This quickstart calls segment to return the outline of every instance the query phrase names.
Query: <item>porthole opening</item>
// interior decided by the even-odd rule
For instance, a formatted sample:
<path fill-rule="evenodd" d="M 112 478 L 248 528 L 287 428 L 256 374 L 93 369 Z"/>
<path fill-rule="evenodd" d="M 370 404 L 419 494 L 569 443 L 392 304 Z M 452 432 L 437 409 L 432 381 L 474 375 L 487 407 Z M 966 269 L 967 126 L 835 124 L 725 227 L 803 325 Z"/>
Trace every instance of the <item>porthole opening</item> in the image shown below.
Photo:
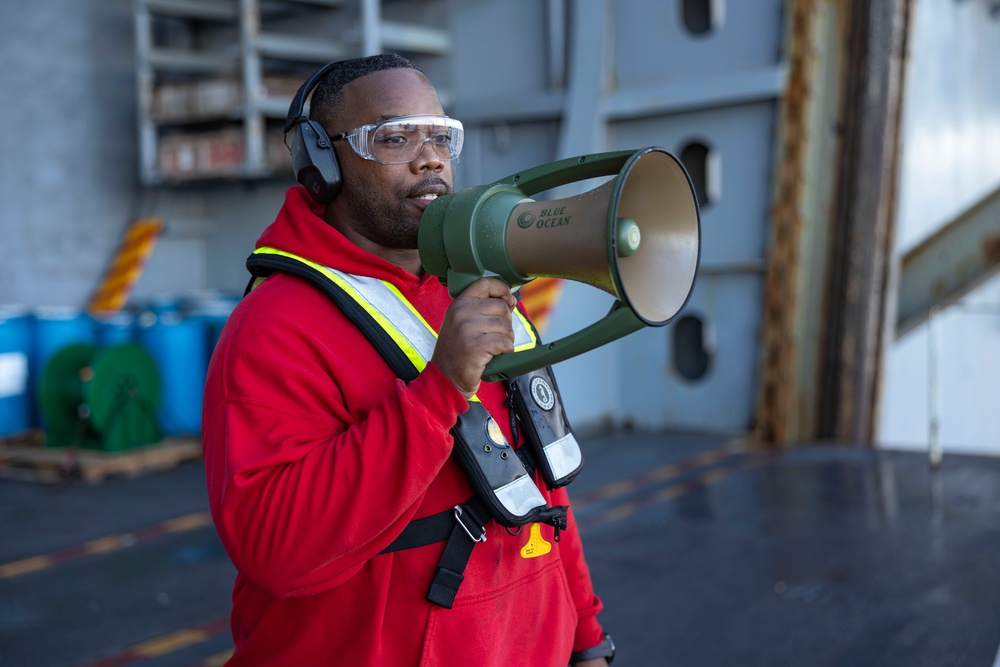
<path fill-rule="evenodd" d="M 712 361 L 712 354 L 710 340 L 704 320 L 694 315 L 685 315 L 674 324 L 672 358 L 674 367 L 683 378 L 693 381 L 703 378 L 709 371 Z"/>
<path fill-rule="evenodd" d="M 725 0 L 682 0 L 682 17 L 685 28 L 693 35 L 705 35 L 718 30 L 722 26 L 725 7 Z"/>
<path fill-rule="evenodd" d="M 703 142 L 696 141 L 690 143 L 683 147 L 680 153 L 680 159 L 688 173 L 690 177 L 700 206 L 705 207 L 717 201 L 721 193 L 721 167 L 719 153 Z"/>

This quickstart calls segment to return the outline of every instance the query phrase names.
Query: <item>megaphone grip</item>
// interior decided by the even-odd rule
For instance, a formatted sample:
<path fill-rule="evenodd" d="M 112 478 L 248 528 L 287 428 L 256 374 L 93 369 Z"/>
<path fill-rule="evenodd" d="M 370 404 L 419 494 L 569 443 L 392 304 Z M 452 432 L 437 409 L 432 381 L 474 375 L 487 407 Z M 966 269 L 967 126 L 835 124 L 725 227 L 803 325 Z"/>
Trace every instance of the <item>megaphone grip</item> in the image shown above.
<path fill-rule="evenodd" d="M 556 341 L 530 349 L 496 356 L 486 365 L 482 378 L 486 381 L 496 381 L 510 378 L 569 359 L 623 337 L 644 327 L 645 323 L 620 301 L 617 301 L 605 317 L 583 329 Z"/>
<path fill-rule="evenodd" d="M 563 185 L 596 177 L 614 175 L 626 164 L 631 157 L 637 155 L 637 151 L 626 150 L 586 155 L 565 159 L 531 168 L 503 179 L 495 184 L 512 185 L 525 194 L 531 195 Z"/>

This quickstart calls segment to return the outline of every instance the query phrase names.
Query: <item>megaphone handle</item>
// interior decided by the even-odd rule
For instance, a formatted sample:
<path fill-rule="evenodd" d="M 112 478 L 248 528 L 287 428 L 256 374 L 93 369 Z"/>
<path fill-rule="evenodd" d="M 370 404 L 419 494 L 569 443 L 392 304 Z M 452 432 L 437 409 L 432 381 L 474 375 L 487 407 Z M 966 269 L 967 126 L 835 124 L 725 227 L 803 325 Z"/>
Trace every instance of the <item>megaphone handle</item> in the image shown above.
<path fill-rule="evenodd" d="M 486 381 L 496 381 L 512 377 L 568 359 L 606 344 L 642 328 L 646 324 L 619 300 L 605 317 L 583 329 L 556 341 L 527 350 L 500 355 L 492 359 L 486 366 L 482 378 Z"/>
<path fill-rule="evenodd" d="M 474 282 L 484 277 L 499 277 L 497 273 L 491 271 L 485 270 L 480 274 L 467 273 L 454 271 L 450 268 L 447 270 L 445 282 L 450 294 L 454 298 L 457 296 Z M 517 284 L 511 287 L 516 288 Z"/>
<path fill-rule="evenodd" d="M 559 161 L 534 167 L 509 177 L 499 182 L 514 186 L 527 195 L 531 195 L 570 183 L 597 177 L 617 174 L 631 157 L 638 153 L 633 150 L 600 153 L 564 159 Z"/>

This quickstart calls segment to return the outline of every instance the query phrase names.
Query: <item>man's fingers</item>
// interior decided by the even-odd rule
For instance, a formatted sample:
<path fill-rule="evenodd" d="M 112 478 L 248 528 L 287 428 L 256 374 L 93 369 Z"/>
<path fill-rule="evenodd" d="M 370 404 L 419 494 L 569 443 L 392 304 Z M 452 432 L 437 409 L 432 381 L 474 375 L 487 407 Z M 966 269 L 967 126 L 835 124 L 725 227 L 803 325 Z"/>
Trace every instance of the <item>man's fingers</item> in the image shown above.
<path fill-rule="evenodd" d="M 501 300 L 507 305 L 510 311 L 516 306 L 516 300 L 511 292 L 510 287 L 503 281 L 497 278 L 489 277 L 484 277 L 477 280 L 467 287 L 458 297 L 460 299 L 486 299 L 493 298 Z"/>
<path fill-rule="evenodd" d="M 464 305 L 468 306 L 470 311 L 474 309 L 478 313 L 484 316 L 496 317 L 505 319 L 509 324 L 511 321 L 511 307 L 504 299 L 497 297 L 484 299 L 468 300 Z"/>
<path fill-rule="evenodd" d="M 500 308 L 502 312 L 486 313 L 481 310 L 474 313 L 468 313 L 467 317 L 459 316 L 458 329 L 465 335 L 470 336 L 498 334 L 503 336 L 511 341 L 515 339 L 511 321 L 510 313 L 502 303 L 498 302 L 488 308 L 492 310 Z"/>
<path fill-rule="evenodd" d="M 443 322 L 431 362 L 435 363 L 461 392 L 468 397 L 478 389 L 484 367 L 495 356 L 513 351 L 515 337 L 512 326 L 512 311 L 516 304 L 516 300 L 505 282 L 496 278 L 480 278 L 467 287 L 450 305 Z"/>
<path fill-rule="evenodd" d="M 483 342 L 482 348 L 492 356 L 495 356 L 514 351 L 514 343 L 513 338 L 503 333 L 483 333 Z"/>

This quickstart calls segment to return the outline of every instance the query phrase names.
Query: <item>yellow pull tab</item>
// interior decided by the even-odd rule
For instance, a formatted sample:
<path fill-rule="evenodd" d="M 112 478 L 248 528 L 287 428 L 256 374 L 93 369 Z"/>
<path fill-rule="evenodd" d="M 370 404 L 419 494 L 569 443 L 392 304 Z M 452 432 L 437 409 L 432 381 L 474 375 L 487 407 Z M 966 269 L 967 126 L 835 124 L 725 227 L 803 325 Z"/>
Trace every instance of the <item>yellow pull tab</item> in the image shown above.
<path fill-rule="evenodd" d="M 522 558 L 528 559 L 543 556 L 552 551 L 552 545 L 542 537 L 539 523 L 531 523 L 529 538 L 527 544 L 522 548 L 520 553 Z"/>

